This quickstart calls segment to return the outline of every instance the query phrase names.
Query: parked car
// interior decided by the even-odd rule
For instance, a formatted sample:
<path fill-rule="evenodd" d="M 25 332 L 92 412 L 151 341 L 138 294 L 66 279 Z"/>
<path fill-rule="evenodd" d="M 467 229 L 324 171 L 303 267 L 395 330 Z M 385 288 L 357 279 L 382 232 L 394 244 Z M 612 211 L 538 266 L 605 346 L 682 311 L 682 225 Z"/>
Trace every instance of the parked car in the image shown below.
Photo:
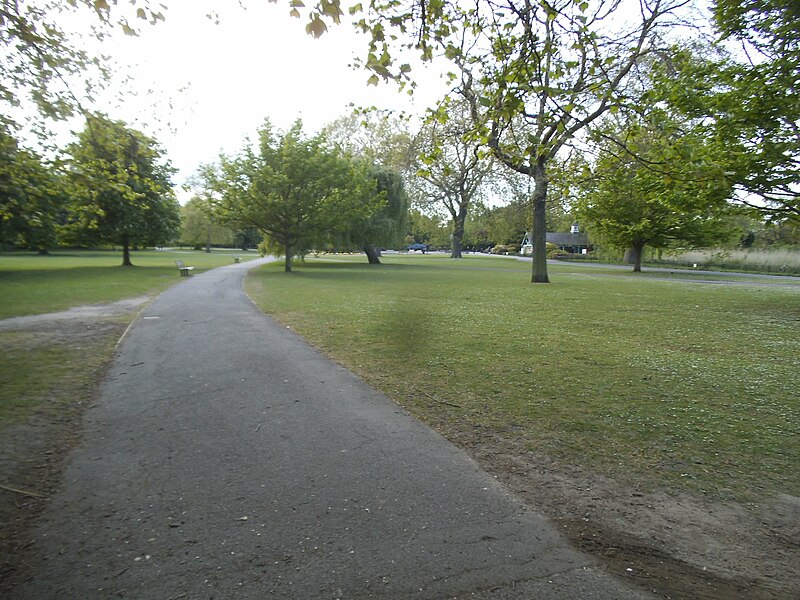
<path fill-rule="evenodd" d="M 426 244 L 418 243 L 414 243 L 410 245 L 407 247 L 408 251 L 418 251 L 416 250 L 422 251 L 423 254 L 427 251 L 428 247 Z"/>

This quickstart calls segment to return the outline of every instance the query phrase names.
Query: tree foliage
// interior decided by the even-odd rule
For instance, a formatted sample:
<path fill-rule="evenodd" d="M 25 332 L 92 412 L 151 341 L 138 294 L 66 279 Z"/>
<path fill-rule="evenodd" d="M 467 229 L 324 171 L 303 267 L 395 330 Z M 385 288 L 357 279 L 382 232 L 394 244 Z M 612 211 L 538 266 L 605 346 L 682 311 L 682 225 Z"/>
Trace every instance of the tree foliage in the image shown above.
<path fill-rule="evenodd" d="M 84 241 L 103 242 L 123 246 L 123 265 L 130 266 L 130 250 L 132 246 L 162 244 L 172 239 L 179 229 L 180 221 L 179 207 L 173 192 L 171 178 L 174 170 L 164 158 L 162 150 L 156 141 L 135 130 L 128 128 L 124 122 L 111 120 L 101 116 L 89 116 L 83 131 L 78 136 L 78 141 L 70 145 L 67 150 L 70 156 L 68 175 L 71 183 L 72 217 L 71 229 Z"/>
<path fill-rule="evenodd" d="M 725 217 L 730 193 L 730 183 L 724 173 L 724 167 L 715 161 L 717 147 L 707 142 L 702 131 L 685 129 L 661 114 L 646 121 L 641 120 L 610 123 L 604 134 L 604 142 L 594 168 L 593 178 L 587 181 L 587 190 L 577 203 L 576 209 L 579 217 L 595 236 L 615 247 L 632 250 L 634 254 L 634 271 L 640 271 L 642 251 L 645 246 L 664 248 L 677 241 L 693 245 L 706 246 L 727 236 Z"/>
<path fill-rule="evenodd" d="M 470 107 L 463 101 L 457 106 L 451 106 L 447 108 L 451 118 L 442 121 L 432 118 L 425 123 L 416 137 L 415 146 L 419 155 L 416 174 L 419 182 L 418 202 L 429 210 L 437 212 L 444 208 L 451 221 L 451 258 L 461 258 L 466 223 L 469 212 L 475 201 L 480 195 L 482 188 L 494 166 L 491 156 L 482 151 L 482 144 L 471 134 L 475 127 Z"/>
<path fill-rule="evenodd" d="M 194 197 L 181 207 L 181 229 L 179 242 L 197 248 L 205 246 L 209 252 L 212 245 L 219 246 L 230 246 L 234 241 L 234 232 L 228 227 L 215 221 L 207 202 L 198 197 Z"/>
<path fill-rule="evenodd" d="M 385 204 L 384 194 L 378 192 L 375 178 L 370 176 L 369 165 L 362 161 L 356 161 L 327 145 L 324 136 L 306 137 L 302 131 L 302 124 L 299 120 L 285 133 L 277 132 L 268 121 L 259 129 L 257 149 L 248 145 L 235 156 L 221 156 L 218 164 L 204 166 L 200 175 L 210 194 L 210 201 L 216 213 L 223 221 L 241 226 L 258 228 L 266 237 L 265 249 L 284 255 L 286 272 L 291 271 L 293 257 L 303 255 L 316 248 L 325 248 L 339 240 L 349 244 L 365 230 L 364 223 L 374 217 Z"/>
<path fill-rule="evenodd" d="M 411 170 L 415 157 L 412 137 L 409 133 L 408 119 L 376 112 L 357 111 L 343 116 L 324 126 L 322 133 L 329 142 L 346 154 L 361 158 L 372 164 L 404 174 Z"/>
<path fill-rule="evenodd" d="M 665 96 L 672 105 L 704 121 L 709 133 L 724 140 L 727 154 L 731 157 L 730 170 L 737 187 L 739 200 L 762 211 L 773 220 L 800 219 L 800 190 L 797 183 L 800 178 L 800 5 L 792 0 L 717 0 L 714 4 L 716 23 L 725 41 L 740 43 L 740 49 L 720 59 L 712 59 L 698 52 L 674 49 L 668 59 L 657 66 L 662 70 L 661 87 L 671 89 L 671 93 Z"/>
<path fill-rule="evenodd" d="M 66 209 L 64 182 L 52 165 L 46 165 L 38 155 L 20 147 L 17 140 L 4 128 L 0 125 L 0 244 L 10 246 L 21 246 L 44 252 L 56 245 L 58 225 Z"/>
<path fill-rule="evenodd" d="M 774 59 L 783 61 L 788 68 L 797 67 L 800 60 L 800 5 L 794 0 L 715 0 L 713 4 L 715 20 L 718 28 L 724 37 L 747 42 L 760 52 Z"/>
<path fill-rule="evenodd" d="M 148 22 L 152 24 L 164 20 L 164 5 L 146 0 L 131 0 L 124 2 L 116 0 L 7 0 L 0 3 L 0 45 L 3 49 L 3 59 L 0 63 L 0 105 L 4 105 L 0 116 L 7 125 L 11 124 L 10 109 L 29 101 L 44 117 L 58 119 L 87 111 L 84 103 L 91 102 L 96 91 L 110 75 L 105 57 L 92 55 L 83 48 L 80 37 L 70 35 L 62 25 L 65 14 L 83 14 L 90 25 L 82 35 L 102 38 L 117 27 L 128 35 L 137 35 L 137 23 Z"/>

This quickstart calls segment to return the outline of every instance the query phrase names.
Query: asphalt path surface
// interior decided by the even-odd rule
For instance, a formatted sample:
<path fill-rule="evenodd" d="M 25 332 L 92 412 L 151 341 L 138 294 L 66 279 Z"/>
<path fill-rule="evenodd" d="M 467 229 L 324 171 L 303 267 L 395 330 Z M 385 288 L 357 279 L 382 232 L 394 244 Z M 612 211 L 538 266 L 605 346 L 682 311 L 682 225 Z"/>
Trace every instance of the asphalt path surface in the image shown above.
<path fill-rule="evenodd" d="M 465 454 L 342 367 L 331 362 L 295 334 L 258 311 L 242 291 L 244 273 L 263 261 L 251 261 L 187 277 L 144 308 L 121 342 L 116 360 L 101 388 L 99 400 L 87 413 L 84 442 L 70 457 L 62 489 L 51 502 L 35 532 L 33 577 L 12 592 L 12 598 L 258 599 L 416 598 L 647 598 L 645 594 L 601 570 L 592 559 L 573 550 L 546 519 L 521 504 Z"/>

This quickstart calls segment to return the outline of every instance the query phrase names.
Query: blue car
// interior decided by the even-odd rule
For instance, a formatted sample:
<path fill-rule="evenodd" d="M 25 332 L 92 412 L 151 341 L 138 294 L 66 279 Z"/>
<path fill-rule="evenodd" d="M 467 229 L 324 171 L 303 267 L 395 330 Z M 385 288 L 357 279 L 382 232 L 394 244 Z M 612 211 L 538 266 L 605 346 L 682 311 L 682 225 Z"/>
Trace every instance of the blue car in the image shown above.
<path fill-rule="evenodd" d="M 408 251 L 414 251 L 419 250 L 423 252 L 424 253 L 426 252 L 428 247 L 426 244 L 419 243 L 415 243 L 408 246 Z"/>

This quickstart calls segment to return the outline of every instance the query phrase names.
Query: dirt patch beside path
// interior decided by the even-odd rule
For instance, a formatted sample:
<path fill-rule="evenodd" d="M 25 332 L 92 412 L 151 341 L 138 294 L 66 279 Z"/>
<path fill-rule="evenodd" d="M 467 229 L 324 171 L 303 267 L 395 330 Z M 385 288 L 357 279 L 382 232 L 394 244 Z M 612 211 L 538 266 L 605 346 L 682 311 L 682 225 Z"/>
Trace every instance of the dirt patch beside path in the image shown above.
<path fill-rule="evenodd" d="M 487 430 L 462 428 L 445 434 L 455 443 L 466 449 L 486 470 L 494 475 L 525 503 L 550 517 L 576 547 L 597 557 L 612 574 L 629 579 L 660 597 L 672 599 L 747 600 L 800 598 L 800 498 L 783 494 L 747 506 L 733 502 L 710 501 L 683 493 L 675 494 L 665 490 L 645 493 L 619 483 L 528 452 L 519 443 Z"/>
<path fill-rule="evenodd" d="M 47 329 L 52 330 L 56 324 L 68 321 L 79 322 L 73 324 L 79 331 L 82 325 L 89 328 L 101 319 L 129 314 L 143 306 L 150 300 L 150 296 L 141 296 L 136 298 L 124 299 L 113 303 L 101 305 L 89 305 L 76 307 L 60 312 L 25 316 L 15 317 L 0 320 L 0 331 L 15 330 L 34 328 L 38 325 Z M 75 328 L 65 324 L 65 328 Z"/>
<path fill-rule="evenodd" d="M 6 400 L 20 405 L 0 427 L 0 521 L 3 525 L 0 535 L 0 595 L 18 578 L 35 571 L 35 565 L 26 565 L 30 528 L 62 483 L 65 461 L 71 451 L 80 441 L 83 414 L 95 397 L 97 387 L 113 357 L 114 346 L 134 316 L 136 309 L 149 299 L 145 297 L 101 306 L 90 306 L 57 313 L 0 320 L 0 342 L 4 346 L 5 361 L 24 365 L 17 376 L 32 383 L 24 393 L 24 401 L 18 403 L 19 390 L 2 389 L 2 393 L 12 395 Z M 48 385 L 39 385 L 39 381 L 47 381 Z"/>

